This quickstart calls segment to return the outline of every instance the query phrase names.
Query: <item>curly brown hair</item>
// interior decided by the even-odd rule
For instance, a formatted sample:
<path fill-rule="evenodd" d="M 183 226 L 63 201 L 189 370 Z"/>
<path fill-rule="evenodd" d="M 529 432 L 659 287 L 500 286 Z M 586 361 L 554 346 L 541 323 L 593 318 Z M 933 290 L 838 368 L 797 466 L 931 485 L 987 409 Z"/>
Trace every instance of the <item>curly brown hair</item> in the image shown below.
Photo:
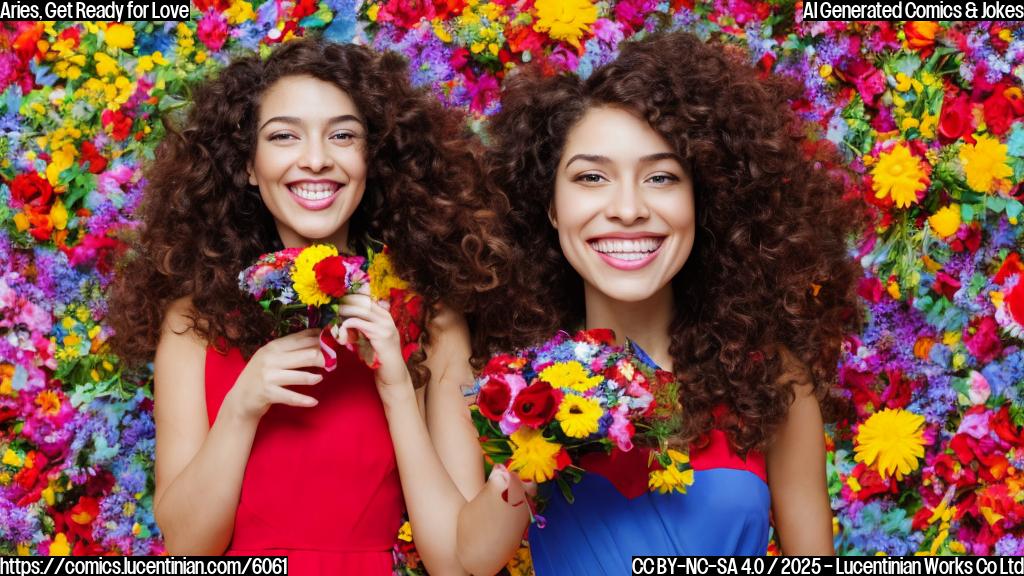
<path fill-rule="evenodd" d="M 680 399 L 688 418 L 678 443 L 699 442 L 713 426 L 724 429 L 737 452 L 765 448 L 794 399 L 794 382 L 809 379 L 821 399 L 835 379 L 842 337 L 862 321 L 854 289 L 860 270 L 848 254 L 846 240 L 863 221 L 856 207 L 843 200 L 843 187 L 827 169 L 836 159 L 821 150 L 810 155 L 804 126 L 791 111 L 786 100 L 794 96 L 792 84 L 774 77 L 763 78 L 728 49 L 684 33 L 668 33 L 625 44 L 618 58 L 584 80 L 569 74 L 545 78 L 539 70 L 527 70 L 506 82 L 501 109 L 490 125 L 491 144 L 487 157 L 489 174 L 512 204 L 504 223 L 518 261 L 503 300 L 490 304 L 505 313 L 507 320 L 483 338 L 495 350 L 535 343 L 558 329 L 571 329 L 584 323 L 582 280 L 565 259 L 547 213 L 553 199 L 555 179 L 567 135 L 590 107 L 611 106 L 626 109 L 645 119 L 685 161 L 693 179 L 698 223 L 694 248 L 683 268 L 672 281 L 676 310 L 671 326 L 670 354 L 681 385 Z M 719 405 L 728 408 L 726 417 L 716 421 L 712 413 Z M 799 374 L 789 352 L 809 369 L 805 375 Z"/>
<path fill-rule="evenodd" d="M 366 123 L 368 176 L 365 195 L 350 222 L 351 248 L 361 254 L 369 242 L 388 244 L 395 270 L 425 298 L 429 317 L 439 302 L 471 314 L 486 291 L 496 285 L 495 263 L 504 248 L 499 238 L 489 233 L 497 214 L 487 203 L 502 199 L 477 191 L 482 184 L 482 148 L 468 131 L 462 112 L 446 109 L 426 90 L 411 86 L 405 60 L 395 53 L 307 38 L 280 45 L 265 60 L 255 55 L 237 59 L 196 88 L 188 117 L 180 127 L 165 119 L 167 133 L 147 170 L 148 185 L 137 217 L 142 225 L 131 256 L 123 264 L 111 290 L 109 323 L 117 330 L 111 345 L 125 360 L 139 362 L 150 359 L 159 340 L 160 327 L 171 300 L 190 295 L 194 310 L 192 326 L 207 342 L 238 347 L 248 354 L 266 342 L 271 330 L 268 315 L 241 293 L 236 282 L 239 272 L 264 253 L 283 248 L 272 217 L 248 179 L 247 165 L 254 156 L 260 97 L 281 78 L 304 74 L 336 85 L 352 98 Z M 429 377 L 421 349 L 410 361 L 415 382 L 421 386 Z"/>

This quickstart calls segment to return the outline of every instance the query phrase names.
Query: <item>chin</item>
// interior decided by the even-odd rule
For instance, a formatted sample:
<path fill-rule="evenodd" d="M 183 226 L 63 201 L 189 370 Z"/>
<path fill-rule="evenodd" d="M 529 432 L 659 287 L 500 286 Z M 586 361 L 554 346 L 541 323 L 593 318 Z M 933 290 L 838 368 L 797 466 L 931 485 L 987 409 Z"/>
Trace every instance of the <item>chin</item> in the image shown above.
<path fill-rule="evenodd" d="M 596 284 L 595 287 L 603 294 L 607 297 L 618 302 L 631 303 L 643 302 L 653 297 L 662 287 L 660 286 L 655 289 L 648 283 L 641 283 L 637 285 L 628 285 L 616 283 L 616 285 Z"/>

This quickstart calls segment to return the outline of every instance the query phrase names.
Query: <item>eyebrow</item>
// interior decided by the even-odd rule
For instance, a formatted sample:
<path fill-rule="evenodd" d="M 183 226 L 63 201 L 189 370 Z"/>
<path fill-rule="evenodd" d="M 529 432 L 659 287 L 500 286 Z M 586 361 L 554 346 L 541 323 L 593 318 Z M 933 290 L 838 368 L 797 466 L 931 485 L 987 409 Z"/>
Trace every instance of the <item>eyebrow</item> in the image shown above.
<path fill-rule="evenodd" d="M 684 166 L 685 164 L 680 156 L 671 152 L 665 152 L 661 153 L 657 153 L 644 156 L 639 159 L 639 163 L 643 164 L 668 159 L 674 160 L 680 164 L 680 166 Z M 599 164 L 609 164 L 612 162 L 610 158 L 601 155 L 577 154 L 572 157 L 566 164 L 566 170 L 573 162 L 578 160 L 591 162 Z"/>
<path fill-rule="evenodd" d="M 267 125 L 273 122 L 280 122 L 293 125 L 301 125 L 303 122 L 301 118 L 289 116 L 277 116 L 269 119 L 259 127 L 258 132 L 263 130 Z M 328 126 L 342 122 L 353 121 L 363 126 L 363 122 L 357 117 L 353 115 L 343 115 L 330 118 L 327 122 Z"/>

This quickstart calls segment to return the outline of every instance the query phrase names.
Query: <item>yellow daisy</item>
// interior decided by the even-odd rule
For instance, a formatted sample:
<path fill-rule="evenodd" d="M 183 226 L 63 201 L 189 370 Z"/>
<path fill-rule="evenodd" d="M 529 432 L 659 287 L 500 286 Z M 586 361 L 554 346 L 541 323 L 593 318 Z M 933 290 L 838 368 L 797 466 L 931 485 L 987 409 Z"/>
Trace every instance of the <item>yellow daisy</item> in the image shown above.
<path fill-rule="evenodd" d="M 580 38 L 589 30 L 589 26 L 597 20 L 598 12 L 597 7 L 588 0 L 537 0 L 534 4 L 537 18 L 533 28 L 539 32 L 546 32 L 552 39 L 566 41 L 575 47 L 580 48 Z"/>
<path fill-rule="evenodd" d="M 572 394 L 567 394 L 563 398 L 555 417 L 566 435 L 573 438 L 585 438 L 598 431 L 599 427 L 599 420 L 603 414 L 603 410 L 597 400 L 583 397 Z"/>
<path fill-rule="evenodd" d="M 860 425 L 855 441 L 855 461 L 864 463 L 875 468 L 882 477 L 895 476 L 897 481 L 918 468 L 920 458 L 924 457 L 924 445 L 923 428 L 925 421 L 923 416 L 904 410 L 883 409 L 870 417 Z"/>
<path fill-rule="evenodd" d="M 662 470 L 652 471 L 649 476 L 649 489 L 664 494 L 674 492 L 685 493 L 688 486 L 692 485 L 694 480 L 694 471 L 689 465 L 688 455 L 675 450 L 669 449 L 668 454 L 672 461 L 671 465 Z"/>
<path fill-rule="evenodd" d="M 978 136 L 974 145 L 965 145 L 960 149 L 959 157 L 963 165 L 968 185 L 977 192 L 992 193 L 1000 181 L 1012 175 L 1012 169 L 1007 164 L 1007 146 L 988 136 Z"/>
<path fill-rule="evenodd" d="M 302 250 L 296 259 L 292 273 L 293 287 L 301 302 L 309 306 L 319 306 L 329 303 L 331 298 L 321 290 L 317 281 L 314 266 L 326 258 L 339 255 L 337 249 L 333 246 L 321 244 L 314 244 Z"/>
<path fill-rule="evenodd" d="M 557 458 L 562 449 L 561 445 L 547 441 L 539 430 L 524 426 L 511 435 L 510 439 L 514 447 L 511 459 L 509 463 L 509 469 L 518 473 L 523 480 L 538 482 L 544 482 L 552 479 L 558 467 Z"/>
<path fill-rule="evenodd" d="M 912 155 L 908 147 L 901 143 L 888 152 L 881 153 L 877 162 L 872 170 L 872 186 L 875 193 L 875 197 L 880 199 L 889 196 L 897 208 L 906 208 L 919 201 L 919 195 L 927 188 L 929 181 L 927 172 L 921 160 Z"/>
<path fill-rule="evenodd" d="M 559 389 L 570 389 L 580 392 L 584 392 L 601 383 L 603 376 L 589 376 L 585 367 L 576 360 L 565 362 L 558 362 L 544 369 L 538 377 Z"/>

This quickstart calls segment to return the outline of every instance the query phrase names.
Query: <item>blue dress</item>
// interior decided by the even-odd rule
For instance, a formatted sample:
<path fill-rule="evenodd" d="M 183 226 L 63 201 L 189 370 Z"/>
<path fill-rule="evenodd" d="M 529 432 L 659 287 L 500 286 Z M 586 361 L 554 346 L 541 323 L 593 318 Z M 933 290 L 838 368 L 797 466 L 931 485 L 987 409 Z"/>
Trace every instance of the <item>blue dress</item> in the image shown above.
<path fill-rule="evenodd" d="M 536 576 L 585 576 L 630 574 L 632 555 L 766 555 L 769 536 L 770 500 L 763 455 L 752 453 L 743 460 L 731 450 L 724 433 L 716 430 L 709 435 L 709 444 L 689 453 L 694 471 L 694 482 L 685 494 L 659 494 L 647 490 L 648 464 L 647 451 L 638 446 L 629 452 L 595 455 L 580 462 L 587 471 L 580 482 L 572 486 L 574 501 L 571 505 L 553 483 L 541 485 L 541 494 L 548 500 L 542 514 L 547 520 L 545 527 L 531 526 L 528 535 Z"/>

